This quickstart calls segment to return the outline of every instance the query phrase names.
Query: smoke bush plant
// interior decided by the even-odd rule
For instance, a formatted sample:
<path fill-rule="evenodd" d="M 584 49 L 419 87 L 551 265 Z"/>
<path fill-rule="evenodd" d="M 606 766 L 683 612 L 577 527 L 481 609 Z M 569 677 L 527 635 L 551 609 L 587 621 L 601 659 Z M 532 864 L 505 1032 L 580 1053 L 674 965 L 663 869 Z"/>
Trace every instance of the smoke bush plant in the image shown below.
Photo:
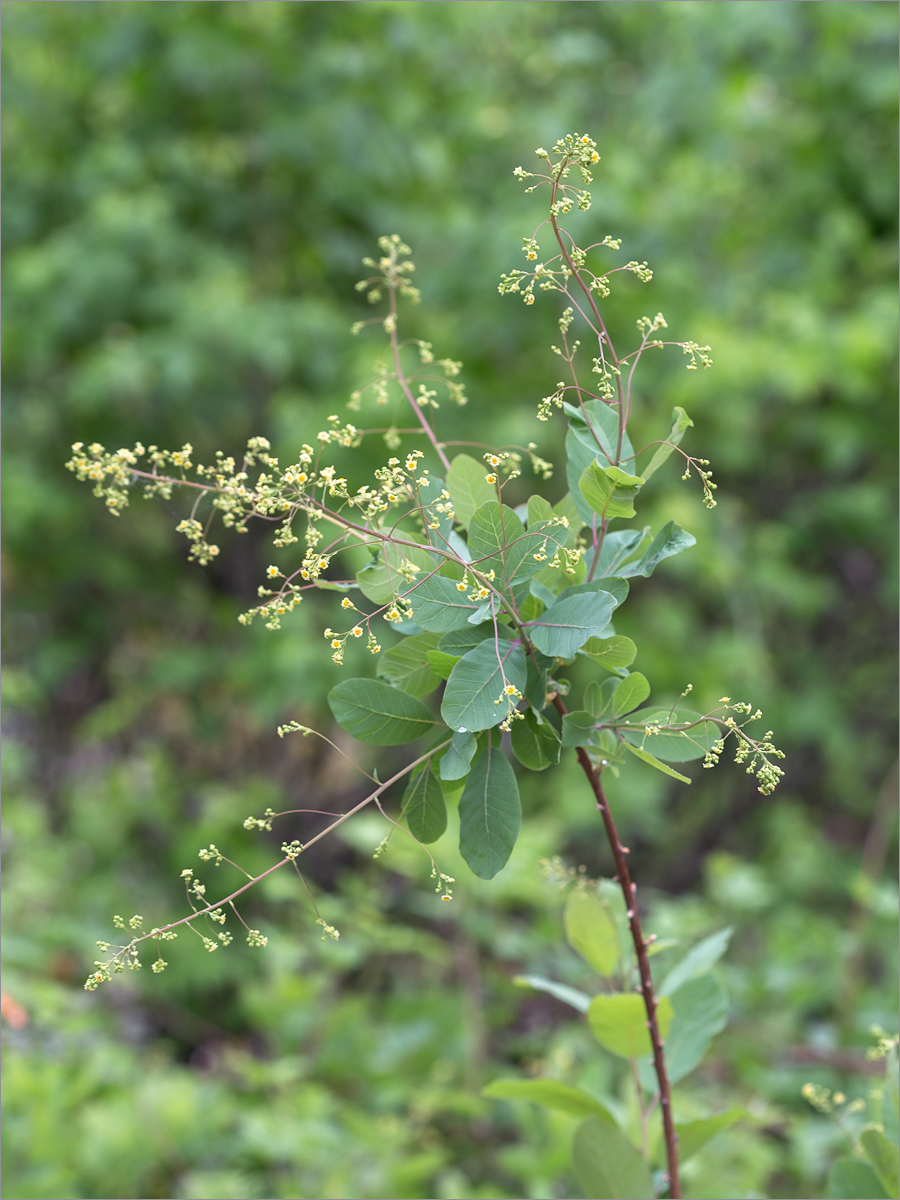
<path fill-rule="evenodd" d="M 588 1117 L 576 1138 L 574 1166 L 587 1194 L 650 1195 L 654 1186 L 681 1195 L 671 1084 L 696 1065 L 724 1018 L 724 999 L 708 970 L 727 945 L 728 930 L 700 944 L 655 988 L 632 875 L 603 786 L 604 771 L 617 772 L 632 756 L 687 784 L 690 780 L 671 765 L 698 759 L 714 767 L 729 742 L 764 796 L 772 792 L 782 773 L 770 731 L 757 738 L 748 728 L 762 713 L 725 695 L 711 712 L 649 704 L 650 683 L 632 667 L 638 648 L 609 623 L 635 579 L 648 577 L 665 559 L 689 548 L 695 539 L 671 520 L 651 539 L 647 529 L 629 525 L 646 482 L 673 454 L 680 457 L 683 478 L 699 480 L 704 505 L 716 506 L 709 463 L 679 448 L 692 420 L 676 407 L 666 435 L 636 451 L 628 429 L 635 371 L 646 351 L 679 346 L 691 371 L 711 366 L 710 349 L 691 341 L 665 341 L 663 314 L 638 319 L 638 346 L 619 355 L 600 312 L 618 273 L 653 278 L 645 261 L 614 265 L 621 241 L 611 236 L 581 248 L 562 221 L 576 210 L 588 211 L 596 145 L 589 136 L 569 135 L 538 153 L 540 172 L 514 171 L 529 191 L 548 189 L 548 215 L 522 243 L 526 266 L 501 276 L 499 291 L 533 305 L 538 293 L 559 293 L 561 379 L 537 407 L 540 422 L 561 414 L 569 425 L 564 449 L 568 494 L 554 506 L 537 491 L 514 509 L 503 499 L 527 462 L 540 482 L 552 472 L 533 444 L 448 456 L 445 403 L 466 404 L 458 361 L 436 358 L 429 343 L 401 338 L 400 301 L 418 302 L 409 249 L 398 236 L 383 237 L 359 289 L 380 314 L 353 327 L 380 329 L 388 345 L 373 379 L 350 398 L 353 415 L 370 406 L 411 411 L 416 428 L 382 431 L 389 455 L 368 483 L 339 475 L 331 454 L 375 435 L 336 415 L 284 466 L 264 437 L 251 438 L 240 461 L 219 451 L 211 464 L 195 463 L 189 443 L 174 451 L 140 445 L 116 451 L 77 442 L 67 466 L 118 516 L 128 505 L 132 484 L 167 500 L 180 488 L 195 496 L 190 513 L 177 527 L 191 543 L 189 557 L 205 565 L 220 553 L 210 534 L 213 517 L 240 534 L 253 518 L 273 523 L 275 547 L 298 547 L 291 571 L 269 566 L 255 606 L 238 619 L 275 630 L 311 588 L 329 592 L 336 614 L 323 636 L 334 664 L 360 651 L 377 656 L 377 678 L 346 679 L 327 696 L 337 724 L 370 747 L 417 743 L 412 760 L 383 783 L 369 769 L 370 794 L 305 844 L 284 842 L 278 862 L 212 903 L 192 867 L 182 871 L 190 915 L 147 931 L 140 916 L 114 922 L 133 937 L 124 945 L 105 944 L 86 985 L 90 991 L 119 971 L 139 968 L 143 943 L 157 947 L 153 971 L 163 971 L 162 945 L 185 926 L 212 952 L 232 940 L 224 926 L 240 895 L 270 873 L 292 864 L 341 823 L 371 804 L 425 848 L 444 834 L 448 796 L 459 797 L 460 850 L 472 872 L 488 880 L 505 866 L 519 834 L 521 814 L 516 776 L 507 751 L 527 770 L 542 771 L 574 752 L 602 822 L 614 863 L 612 878 L 595 885 L 577 877 L 565 908 L 568 940 L 620 991 L 581 1003 L 601 1044 L 634 1062 L 644 1130 L 639 1153 L 599 1102 L 572 1089 L 565 1103 Z M 666 1173 L 653 1184 L 645 1119 L 658 1101 L 661 1112 Z M 598 670 L 574 704 L 563 672 L 577 658 L 588 659 Z M 348 577 L 343 551 L 370 550 L 370 562 Z M 282 814 L 269 810 L 244 826 L 269 832 Z M 431 858 L 438 892 L 449 901 L 453 882 Z M 589 369 L 581 365 L 575 324 L 587 330 Z M 199 857 L 216 865 L 230 861 L 212 844 Z M 388 626 L 403 637 L 386 651 L 380 643 Z M 266 945 L 262 932 L 244 927 L 250 945 Z M 314 732 L 291 721 L 278 734 Z M 339 934 L 319 916 L 325 937 Z"/>

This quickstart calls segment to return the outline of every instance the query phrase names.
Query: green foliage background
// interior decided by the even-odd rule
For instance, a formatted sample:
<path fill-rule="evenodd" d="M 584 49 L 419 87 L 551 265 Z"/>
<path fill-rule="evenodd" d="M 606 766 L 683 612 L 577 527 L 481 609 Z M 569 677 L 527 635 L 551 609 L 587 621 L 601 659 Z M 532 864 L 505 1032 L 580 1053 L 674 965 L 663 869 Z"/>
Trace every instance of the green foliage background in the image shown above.
<path fill-rule="evenodd" d="M 94 938 L 110 936 L 111 913 L 141 911 L 152 925 L 177 914 L 177 875 L 211 839 L 250 869 L 267 865 L 266 845 L 239 828 L 249 812 L 352 800 L 357 782 L 311 739 L 277 740 L 278 721 L 330 725 L 323 695 L 339 678 L 320 635 L 330 613 L 306 603 L 280 635 L 237 626 L 271 556 L 259 534 L 228 538 L 213 569 L 187 567 L 180 508 L 137 504 L 116 522 L 62 468 L 72 442 L 193 444 L 199 459 L 263 433 L 286 458 L 368 377 L 375 350 L 347 329 L 362 314 L 352 286 L 379 233 L 398 231 L 413 247 L 425 300 L 409 330 L 464 363 L 470 408 L 452 418 L 458 439 L 497 444 L 533 439 L 553 459 L 563 430 L 533 421 L 534 405 L 555 381 L 553 304 L 527 309 L 495 292 L 540 216 L 510 172 L 567 130 L 589 131 L 602 151 L 588 223 L 657 270 L 649 290 L 621 287 L 610 311 L 614 336 L 645 311 L 664 311 L 673 336 L 712 343 L 716 367 L 695 377 L 663 355 L 644 365 L 634 440 L 657 437 L 675 403 L 695 418 L 688 449 L 711 459 L 719 489 L 713 514 L 674 472 L 661 472 L 640 516 L 655 527 L 674 516 L 699 543 L 635 591 L 616 628 L 639 642 L 638 663 L 662 699 L 692 682 L 698 707 L 725 692 L 760 705 L 788 756 L 783 788 L 763 803 L 745 775 L 723 766 L 685 788 L 637 765 L 612 792 L 639 880 L 652 880 L 650 928 L 688 941 L 730 922 L 737 930 L 725 967 L 733 1021 L 684 1103 L 701 1113 L 741 1102 L 757 1119 L 710 1144 L 686 1178 L 690 1196 L 816 1194 L 835 1138 L 798 1100 L 806 1077 L 864 1095 L 868 1026 L 896 1020 L 894 843 L 897 7 L 879 3 L 401 3 L 12 3 L 3 5 L 4 502 L 7 1080 L 5 1197 L 572 1196 L 567 1169 L 573 1119 L 480 1097 L 491 1077 L 531 1071 L 615 1091 L 615 1072 L 559 1003 L 515 990 L 512 976 L 537 968 L 582 985 L 581 968 L 562 943 L 558 896 L 539 884 L 538 858 L 558 853 L 598 874 L 609 869 L 591 805 L 567 769 L 525 784 L 526 834 L 493 886 L 463 875 L 449 839 L 440 864 L 459 880 L 453 905 L 438 905 L 418 856 L 399 847 L 372 864 L 381 829 L 364 819 L 317 852 L 309 883 L 342 942 L 321 946 L 305 892 L 277 878 L 246 906 L 271 939 L 265 953 L 188 954 L 181 938 L 162 978 L 132 976 L 90 997 L 81 992 Z"/>

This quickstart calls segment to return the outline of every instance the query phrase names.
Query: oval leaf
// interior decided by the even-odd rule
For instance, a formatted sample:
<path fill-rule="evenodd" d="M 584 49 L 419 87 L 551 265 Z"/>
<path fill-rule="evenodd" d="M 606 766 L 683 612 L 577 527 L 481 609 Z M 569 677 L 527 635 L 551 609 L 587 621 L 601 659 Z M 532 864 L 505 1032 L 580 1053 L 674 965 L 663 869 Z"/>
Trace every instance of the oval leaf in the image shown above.
<path fill-rule="evenodd" d="M 413 608 L 413 618 L 417 625 L 430 632 L 443 633 L 463 628 L 478 607 L 467 598 L 468 588 L 460 591 L 455 580 L 436 575 L 423 580 L 409 597 Z"/>
<path fill-rule="evenodd" d="M 620 949 L 617 928 L 609 909 L 595 892 L 584 889 L 574 889 L 568 896 L 564 912 L 564 924 L 568 943 L 587 963 L 602 975 L 611 976 L 618 962 Z"/>
<path fill-rule="evenodd" d="M 455 732 L 453 736 L 449 747 L 440 761 L 439 772 L 441 780 L 450 781 L 462 779 L 468 774 L 473 756 L 477 748 L 477 740 L 474 734 Z"/>
<path fill-rule="evenodd" d="M 542 652 L 550 657 L 571 658 L 588 639 L 601 633 L 609 623 L 610 617 L 616 605 L 614 597 L 601 591 L 593 593 L 574 595 L 558 601 L 544 613 L 539 622 L 528 627 L 529 636 L 534 645 Z"/>
<path fill-rule="evenodd" d="M 427 659 L 428 652 L 436 648 L 438 640 L 437 634 L 425 633 L 405 638 L 379 656 L 377 673 L 395 687 L 417 697 L 427 694 L 437 687 L 441 678 L 431 667 Z"/>
<path fill-rule="evenodd" d="M 451 729 L 462 732 L 484 730 L 497 725 L 508 716 L 510 702 L 515 707 L 515 696 L 508 703 L 503 690 L 510 685 L 522 693 L 526 680 L 526 667 L 524 651 L 521 646 L 505 640 L 495 643 L 492 637 L 467 653 L 453 667 L 446 686 L 441 709 L 442 718 Z"/>
<path fill-rule="evenodd" d="M 603 1047 L 619 1057 L 633 1059 L 645 1058 L 653 1053 L 643 998 L 639 995 L 631 993 L 594 996 L 588 1010 L 588 1020 L 593 1034 Z M 657 1020 L 662 1040 L 666 1040 L 673 1018 L 672 1002 L 664 996 L 658 1003 Z M 669 1059 L 668 1045 L 666 1051 L 667 1064 Z"/>
<path fill-rule="evenodd" d="M 428 765 L 414 776 L 404 794 L 402 804 L 402 812 L 405 817 L 411 834 L 421 842 L 427 844 L 438 840 L 446 830 L 447 822 L 446 804 L 443 793 L 439 784 L 432 774 Z"/>
<path fill-rule="evenodd" d="M 593 511 L 604 519 L 621 518 L 632 518 L 635 514 L 634 501 L 641 487 L 645 481 L 643 477 L 631 475 L 616 466 L 603 466 L 595 460 L 587 466 L 579 481 L 580 492 Z"/>
<path fill-rule="evenodd" d="M 413 741 L 433 729 L 436 722 L 428 708 L 419 700 L 381 681 L 365 679 L 353 679 L 340 682 L 328 694 L 328 703 L 338 724 L 354 737 L 363 742 L 374 745 L 398 745 Z"/>
<path fill-rule="evenodd" d="M 514 721 L 511 731 L 511 746 L 516 759 L 531 770 L 540 771 L 558 762 L 560 757 L 561 743 L 554 729 L 547 722 L 539 720 L 535 712 L 530 707 L 525 713 L 523 719 Z"/>
<path fill-rule="evenodd" d="M 670 1083 L 676 1083 L 692 1071 L 702 1060 L 714 1036 L 722 1030 L 727 1022 L 727 1001 L 724 993 L 712 974 L 708 972 L 689 979 L 670 997 L 675 1013 L 666 1041 L 666 1060 Z M 655 1091 L 658 1085 L 651 1063 L 643 1060 L 639 1064 L 639 1072 L 642 1084 L 649 1091 Z M 669 1001 L 669 997 L 662 997 L 661 1001 Z"/>
<path fill-rule="evenodd" d="M 478 508 L 487 501 L 496 500 L 496 486 L 487 483 L 486 478 L 488 471 L 486 465 L 465 454 L 460 454 L 454 458 L 448 471 L 446 485 L 450 494 L 456 518 L 463 527 L 467 528 L 472 517 Z"/>
<path fill-rule="evenodd" d="M 476 761 L 467 779 L 459 804 L 461 854 L 474 874 L 485 879 L 493 878 L 507 862 L 518 837 L 521 821 L 521 807 L 517 783 L 513 769 L 500 750 L 487 738 L 487 745 Z"/>
<path fill-rule="evenodd" d="M 614 1200 L 647 1200 L 655 1195 L 654 1182 L 649 1168 L 640 1154 L 617 1128 L 613 1128 L 595 1116 L 585 1121 L 576 1132 L 573 1147 L 573 1169 L 584 1196 Z"/>
<path fill-rule="evenodd" d="M 615 1119 L 605 1106 L 582 1089 L 551 1079 L 512 1079 L 494 1081 L 481 1090 L 483 1095 L 492 1099 L 524 1099 L 543 1106 L 577 1116 L 596 1116 L 605 1124 L 616 1127 Z"/>
<path fill-rule="evenodd" d="M 613 709 L 616 715 L 624 715 L 635 709 L 646 700 L 650 693 L 650 686 L 645 676 L 639 672 L 634 672 L 623 678 L 615 693 Z"/>

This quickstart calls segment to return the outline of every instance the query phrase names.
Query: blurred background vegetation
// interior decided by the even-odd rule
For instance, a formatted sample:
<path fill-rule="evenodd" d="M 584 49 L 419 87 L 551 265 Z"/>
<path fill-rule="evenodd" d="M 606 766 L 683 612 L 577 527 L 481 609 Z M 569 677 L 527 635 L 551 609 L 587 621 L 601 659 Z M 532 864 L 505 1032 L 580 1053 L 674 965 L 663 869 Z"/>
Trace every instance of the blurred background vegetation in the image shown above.
<path fill-rule="evenodd" d="M 659 700 L 693 683 L 698 707 L 725 693 L 757 703 L 787 754 L 785 784 L 765 802 L 742 771 L 725 765 L 685 788 L 636 764 L 613 794 L 654 931 L 687 942 L 729 923 L 737 930 L 724 967 L 732 1022 L 680 1101 L 691 1114 L 742 1104 L 754 1118 L 707 1147 L 686 1177 L 688 1196 L 815 1196 L 841 1135 L 799 1099 L 807 1078 L 865 1096 L 871 1024 L 896 1024 L 895 517 L 897 6 L 880 3 L 317 3 L 3 4 L 4 463 L 5 1121 L 4 1197 L 564 1197 L 578 1194 L 567 1168 L 573 1117 L 484 1100 L 478 1090 L 494 1077 L 539 1073 L 615 1093 L 618 1077 L 569 1009 L 512 985 L 517 972 L 539 970 L 584 987 L 584 968 L 562 942 L 559 893 L 542 880 L 538 860 L 556 854 L 597 874 L 610 870 L 591 805 L 569 770 L 525 781 L 526 832 L 507 869 L 489 886 L 466 875 L 448 834 L 440 865 L 459 879 L 453 905 L 439 905 L 420 857 L 398 844 L 373 864 L 383 828 L 365 818 L 318 848 L 307 882 L 342 941 L 323 945 L 302 885 L 279 875 L 250 895 L 243 915 L 270 936 L 268 950 L 191 953 L 182 934 L 164 976 L 129 975 L 88 996 L 81 985 L 114 913 L 141 912 L 152 926 L 182 914 L 178 875 L 211 840 L 250 869 L 268 866 L 274 850 L 240 823 L 266 807 L 346 806 L 360 786 L 322 742 L 275 737 L 275 724 L 292 718 L 328 728 L 323 696 L 339 677 L 320 638 L 330 610 L 305 603 L 279 635 L 237 625 L 272 557 L 263 533 L 221 537 L 222 559 L 207 570 L 186 565 L 182 503 L 136 505 L 118 521 L 62 468 L 73 440 L 194 446 L 198 460 L 265 434 L 285 462 L 368 377 L 378 341 L 347 333 L 363 312 L 352 286 L 379 233 L 399 232 L 413 247 L 425 300 L 406 328 L 463 364 L 471 405 L 453 418 L 453 437 L 500 444 L 533 439 L 549 459 L 561 449 L 562 426 L 534 422 L 535 403 L 556 381 L 553 303 L 527 308 L 495 291 L 540 218 L 540 197 L 525 197 L 511 170 L 567 131 L 590 132 L 604 155 L 578 236 L 621 235 L 624 253 L 657 269 L 649 290 L 627 279 L 609 305 L 613 334 L 625 345 L 641 312 L 665 312 L 671 337 L 713 345 L 714 370 L 690 376 L 677 355 L 653 356 L 642 369 L 635 444 L 661 436 L 676 402 L 695 419 L 684 446 L 712 460 L 720 506 L 711 514 L 673 468 L 655 479 L 640 516 L 651 525 L 675 515 L 699 545 L 635 587 L 616 631 L 632 635 Z M 359 465 L 359 481 L 382 457 L 374 439 Z"/>

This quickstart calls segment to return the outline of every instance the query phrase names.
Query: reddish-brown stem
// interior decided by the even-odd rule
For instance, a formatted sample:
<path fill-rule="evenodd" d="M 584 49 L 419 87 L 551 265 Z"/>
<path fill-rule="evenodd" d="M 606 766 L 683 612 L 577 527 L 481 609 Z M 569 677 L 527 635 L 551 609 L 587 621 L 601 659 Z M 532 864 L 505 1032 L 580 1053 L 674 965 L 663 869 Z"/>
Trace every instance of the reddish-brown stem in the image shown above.
<path fill-rule="evenodd" d="M 647 951 L 647 944 L 643 935 L 636 898 L 636 886 L 632 881 L 627 860 L 627 849 L 622 844 L 598 773 L 584 747 L 577 747 L 578 761 L 593 791 L 612 853 L 619 884 L 624 896 L 629 925 L 636 954 L 640 983 L 639 987 L 643 998 L 652 1047 L 654 1068 L 658 1084 L 669 1180 L 669 1195 L 674 1200 L 681 1197 L 677 1139 L 672 1112 L 671 1090 L 664 1057 L 664 1044 L 661 1038 L 657 1018 L 657 1001 L 655 996 Z M 554 706 L 561 716 L 566 716 L 567 708 L 558 693 L 554 698 Z"/>

